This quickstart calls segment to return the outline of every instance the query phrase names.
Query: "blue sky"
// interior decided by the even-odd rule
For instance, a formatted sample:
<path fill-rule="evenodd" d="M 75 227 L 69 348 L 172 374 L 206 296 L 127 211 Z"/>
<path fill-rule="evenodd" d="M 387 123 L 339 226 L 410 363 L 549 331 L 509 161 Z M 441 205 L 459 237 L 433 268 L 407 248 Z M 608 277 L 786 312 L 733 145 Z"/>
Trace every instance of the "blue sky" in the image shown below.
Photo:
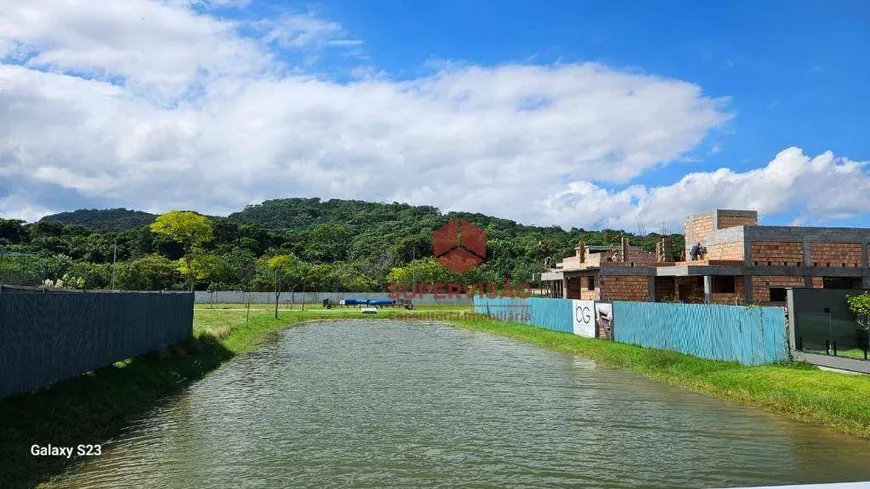
<path fill-rule="evenodd" d="M 700 169 L 714 169 L 724 165 L 738 170 L 759 165 L 787 146 L 798 145 L 812 155 L 831 149 L 863 160 L 870 159 L 870 140 L 867 136 L 870 110 L 870 4 L 862 1 L 749 1 L 715 2 L 674 1 L 658 2 L 620 1 L 468 1 L 408 2 L 397 0 L 323 2 L 322 10 L 342 20 L 347 29 L 365 40 L 365 50 L 376 66 L 394 75 L 416 75 L 420 67 L 433 60 L 456 60 L 485 64 L 512 62 L 546 63 L 594 61 L 617 67 L 681 79 L 699 84 L 709 96 L 731 98 L 730 109 L 738 116 L 696 153 L 704 161 Z M 645 174 L 644 183 L 667 183 L 681 170 L 671 167 L 660 174 Z M 718 145 L 723 151 L 712 155 L 702 151 Z"/>
<path fill-rule="evenodd" d="M 223 214 L 266 198 L 306 196 L 395 200 L 490 213 L 531 223 L 592 227 L 678 226 L 685 214 L 719 207 L 759 209 L 766 224 L 868 225 L 870 178 L 861 162 L 870 161 L 868 125 L 870 74 L 870 3 L 860 1 L 596 2 L 329 0 L 315 3 L 239 1 L 197 2 L 134 0 L 110 11 L 58 9 L 43 1 L 15 1 L 1 8 L 0 43 L 0 115 L 19 118 L 22 105 L 68 132 L 7 128 L 0 141 L 0 215 L 30 217 L 71 208 L 123 206 L 158 211 L 181 207 Z M 21 14 L 25 7 L 46 9 L 46 18 L 63 27 L 58 33 Z"/>

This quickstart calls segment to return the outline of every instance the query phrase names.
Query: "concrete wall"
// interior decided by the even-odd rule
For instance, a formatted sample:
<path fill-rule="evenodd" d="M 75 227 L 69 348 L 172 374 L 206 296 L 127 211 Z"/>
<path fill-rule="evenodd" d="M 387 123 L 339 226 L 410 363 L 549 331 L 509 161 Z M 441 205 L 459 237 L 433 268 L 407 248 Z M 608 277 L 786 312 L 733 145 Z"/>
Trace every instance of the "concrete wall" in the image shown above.
<path fill-rule="evenodd" d="M 334 304 L 338 304 L 340 300 L 346 298 L 369 299 L 389 299 L 389 292 L 352 293 L 348 292 L 315 292 L 298 293 L 285 292 L 280 295 L 279 304 L 286 306 L 294 304 L 301 304 L 303 300 L 307 304 L 321 304 L 324 299 L 329 298 Z M 213 292 L 201 291 L 195 291 L 195 303 L 206 304 L 245 304 L 247 300 L 247 294 L 251 295 L 251 303 L 258 304 L 275 304 L 275 295 L 271 292 L 255 292 L 247 293 L 240 291 L 217 291 Z M 448 298 L 437 298 L 432 294 L 424 294 L 423 297 L 414 297 L 414 305 L 472 305 L 472 299 L 464 295 Z"/>

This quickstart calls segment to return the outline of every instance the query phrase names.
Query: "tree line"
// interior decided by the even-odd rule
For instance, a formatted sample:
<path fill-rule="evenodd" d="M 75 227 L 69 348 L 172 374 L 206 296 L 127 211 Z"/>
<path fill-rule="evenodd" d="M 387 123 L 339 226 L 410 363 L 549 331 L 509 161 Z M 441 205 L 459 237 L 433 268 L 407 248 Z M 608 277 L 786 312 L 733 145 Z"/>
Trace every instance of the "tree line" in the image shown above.
<path fill-rule="evenodd" d="M 532 282 L 534 274 L 543 271 L 547 256 L 555 262 L 571 254 L 581 236 L 587 244 L 619 246 L 620 237 L 628 235 L 631 242 L 653 252 L 660 235 L 635 236 L 616 230 L 591 231 L 573 228 L 530 226 L 481 214 L 457 212 L 443 214 L 435 207 L 375 203 L 349 200 L 279 199 L 252 206 L 226 217 L 212 217 L 179 210 L 159 216 L 124 209 L 86 210 L 49 216 L 32 225 L 19 220 L 0 219 L 0 283 L 25 283 L 33 285 L 58 278 L 91 290 L 115 287 L 122 290 L 247 290 L 251 291 L 306 290 L 359 292 L 387 290 L 388 284 L 420 282 L 500 283 L 507 279 L 517 282 Z M 487 235 L 487 260 L 461 277 L 441 266 L 433 257 L 431 232 L 453 219 L 464 219 L 484 229 Z M 682 247 L 682 235 L 671 235 L 674 250 Z"/>

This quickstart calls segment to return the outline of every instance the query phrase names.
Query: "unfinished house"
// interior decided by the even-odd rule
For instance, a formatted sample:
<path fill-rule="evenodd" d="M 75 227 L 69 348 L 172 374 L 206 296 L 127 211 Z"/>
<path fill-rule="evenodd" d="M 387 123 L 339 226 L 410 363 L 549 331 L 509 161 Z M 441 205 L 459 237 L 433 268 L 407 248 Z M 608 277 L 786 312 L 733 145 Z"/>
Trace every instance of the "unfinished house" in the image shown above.
<path fill-rule="evenodd" d="M 631 246 L 625 238 L 616 251 L 608 247 L 586 247 L 581 241 L 575 250 L 575 254 L 541 276 L 546 292 L 553 297 L 602 300 L 665 301 L 742 304 L 751 303 L 785 303 L 787 288 L 832 288 L 837 289 L 870 288 L 870 270 L 868 266 L 868 246 L 870 242 L 870 229 L 769 226 L 757 226 L 757 211 L 717 210 L 707 214 L 688 216 L 685 226 L 685 249 L 679 252 L 679 261 L 671 261 L 671 251 L 666 240 L 659 244 L 656 253 L 648 253 Z M 688 259 L 690 249 L 696 242 L 701 244 L 702 252 L 695 260 Z"/>

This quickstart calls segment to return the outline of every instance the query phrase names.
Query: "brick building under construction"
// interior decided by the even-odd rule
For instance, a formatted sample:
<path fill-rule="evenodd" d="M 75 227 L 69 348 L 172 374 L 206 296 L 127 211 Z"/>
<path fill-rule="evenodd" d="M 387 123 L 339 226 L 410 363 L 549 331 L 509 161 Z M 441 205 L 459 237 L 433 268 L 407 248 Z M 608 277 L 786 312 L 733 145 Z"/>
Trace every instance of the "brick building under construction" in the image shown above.
<path fill-rule="evenodd" d="M 581 241 L 575 249 L 575 253 L 540 276 L 548 296 L 573 299 L 646 301 L 667 302 L 673 301 L 741 304 L 752 303 L 785 303 L 786 288 L 820 288 L 851 289 L 870 288 L 870 269 L 868 265 L 868 246 L 870 242 L 870 229 L 773 226 L 758 226 L 756 211 L 732 210 L 717 210 L 707 214 L 688 216 L 685 225 L 685 247 L 678 262 L 673 260 L 666 237 L 658 244 L 656 254 L 631 246 L 626 237 L 618 248 L 587 246 Z M 690 249 L 696 242 L 701 244 L 702 252 L 695 260 L 687 259 Z"/>

